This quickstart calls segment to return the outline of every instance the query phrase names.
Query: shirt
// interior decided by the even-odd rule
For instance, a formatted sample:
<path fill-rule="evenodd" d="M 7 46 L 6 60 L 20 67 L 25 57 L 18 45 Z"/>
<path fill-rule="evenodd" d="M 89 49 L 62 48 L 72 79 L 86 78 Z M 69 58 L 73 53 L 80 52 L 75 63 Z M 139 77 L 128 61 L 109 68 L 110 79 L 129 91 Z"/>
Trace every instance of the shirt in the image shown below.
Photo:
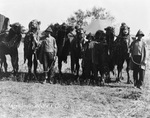
<path fill-rule="evenodd" d="M 56 55 L 57 49 L 57 47 L 56 42 L 54 37 L 50 36 L 48 38 L 47 36 L 43 42 L 42 42 L 44 46 L 44 52 L 50 52 L 55 54 L 53 55 Z"/>
<path fill-rule="evenodd" d="M 144 45 L 145 47 L 145 44 L 142 40 L 140 41 L 136 40 L 132 48 L 132 54 L 135 55 L 142 55 L 142 51 Z"/>
<path fill-rule="evenodd" d="M 137 55 L 141 56 L 141 60 L 140 65 L 141 63 L 141 68 L 145 70 L 146 68 L 146 55 L 147 57 L 146 52 L 146 43 L 145 42 L 141 40 L 142 41 L 136 40 L 134 41 L 133 41 L 130 47 L 131 55 L 132 58 L 133 56 Z"/>

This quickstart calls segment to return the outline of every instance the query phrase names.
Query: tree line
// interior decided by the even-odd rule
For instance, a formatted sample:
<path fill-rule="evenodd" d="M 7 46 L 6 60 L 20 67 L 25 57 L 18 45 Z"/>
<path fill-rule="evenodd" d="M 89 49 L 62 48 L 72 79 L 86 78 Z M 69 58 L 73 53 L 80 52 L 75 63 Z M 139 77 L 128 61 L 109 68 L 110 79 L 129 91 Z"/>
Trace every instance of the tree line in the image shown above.
<path fill-rule="evenodd" d="M 88 25 L 88 21 L 91 21 L 93 19 L 106 19 L 112 21 L 110 22 L 114 22 L 115 21 L 115 17 L 112 15 L 111 15 L 109 11 L 108 12 L 105 8 L 99 7 L 95 7 L 95 5 L 92 9 L 84 11 L 80 9 L 79 9 L 72 14 L 74 15 L 72 15 L 69 17 L 68 17 L 66 22 L 67 24 L 72 26 L 76 26 L 76 25 L 80 27 Z"/>

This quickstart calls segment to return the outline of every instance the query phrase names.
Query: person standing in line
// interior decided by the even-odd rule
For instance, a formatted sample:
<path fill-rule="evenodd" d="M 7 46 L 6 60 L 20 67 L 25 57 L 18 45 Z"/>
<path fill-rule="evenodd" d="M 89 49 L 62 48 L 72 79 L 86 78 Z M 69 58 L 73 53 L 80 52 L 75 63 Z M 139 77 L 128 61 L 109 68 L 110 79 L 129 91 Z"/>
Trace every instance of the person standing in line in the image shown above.
<path fill-rule="evenodd" d="M 45 79 L 43 83 L 47 83 L 45 82 L 51 83 L 50 78 L 49 76 L 48 78 L 48 75 L 49 71 L 51 75 L 52 73 L 52 72 L 56 56 L 57 52 L 57 47 L 55 38 L 51 36 L 52 29 L 50 28 L 49 28 L 45 30 L 44 33 L 44 37 L 42 37 L 42 45 L 41 43 L 43 50 L 42 48 L 43 52 L 42 50 L 43 54 L 42 53 L 43 62 L 43 66 L 45 75 Z"/>
<path fill-rule="evenodd" d="M 131 59 L 133 66 L 133 72 L 134 86 L 140 89 L 141 89 L 141 85 L 142 86 L 145 74 L 146 64 L 146 44 L 143 40 L 144 34 L 141 30 L 139 30 L 136 35 L 137 39 L 131 43 L 130 50 L 131 55 Z"/>

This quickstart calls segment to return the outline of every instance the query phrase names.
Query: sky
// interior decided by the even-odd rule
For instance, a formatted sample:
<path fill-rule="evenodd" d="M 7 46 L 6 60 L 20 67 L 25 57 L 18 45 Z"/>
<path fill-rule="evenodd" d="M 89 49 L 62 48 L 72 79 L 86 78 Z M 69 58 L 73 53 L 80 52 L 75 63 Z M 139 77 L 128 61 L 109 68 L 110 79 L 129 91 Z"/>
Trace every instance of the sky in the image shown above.
<path fill-rule="evenodd" d="M 21 23 L 25 28 L 27 28 L 30 21 L 34 19 L 41 21 L 41 30 L 43 30 L 47 28 L 49 24 L 58 22 L 59 23 L 66 22 L 67 18 L 74 14 L 74 12 L 78 10 L 79 9 L 84 10 L 82 11 L 91 10 L 94 6 L 97 7 L 103 7 L 115 17 L 115 22 L 118 26 L 119 27 L 120 26 L 122 22 L 124 22 L 130 27 L 131 31 L 131 33 L 135 35 L 140 28 L 143 31 L 146 36 L 150 34 L 150 10 L 149 3 L 150 5 L 150 0 L 0 0 L 0 14 L 2 14 L 10 18 L 10 23 L 14 23 L 17 22 Z"/>

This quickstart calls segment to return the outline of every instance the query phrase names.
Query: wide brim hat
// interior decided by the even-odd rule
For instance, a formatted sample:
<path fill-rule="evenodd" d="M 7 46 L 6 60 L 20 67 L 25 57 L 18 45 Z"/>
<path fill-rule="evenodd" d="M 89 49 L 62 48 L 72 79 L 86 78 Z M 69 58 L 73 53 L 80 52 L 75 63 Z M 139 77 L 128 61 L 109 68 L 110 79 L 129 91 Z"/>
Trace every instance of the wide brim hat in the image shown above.
<path fill-rule="evenodd" d="M 44 32 L 52 32 L 52 30 L 49 26 Z"/>
<path fill-rule="evenodd" d="M 139 30 L 136 35 L 136 37 L 140 36 L 144 36 L 144 33 L 140 30 Z"/>

